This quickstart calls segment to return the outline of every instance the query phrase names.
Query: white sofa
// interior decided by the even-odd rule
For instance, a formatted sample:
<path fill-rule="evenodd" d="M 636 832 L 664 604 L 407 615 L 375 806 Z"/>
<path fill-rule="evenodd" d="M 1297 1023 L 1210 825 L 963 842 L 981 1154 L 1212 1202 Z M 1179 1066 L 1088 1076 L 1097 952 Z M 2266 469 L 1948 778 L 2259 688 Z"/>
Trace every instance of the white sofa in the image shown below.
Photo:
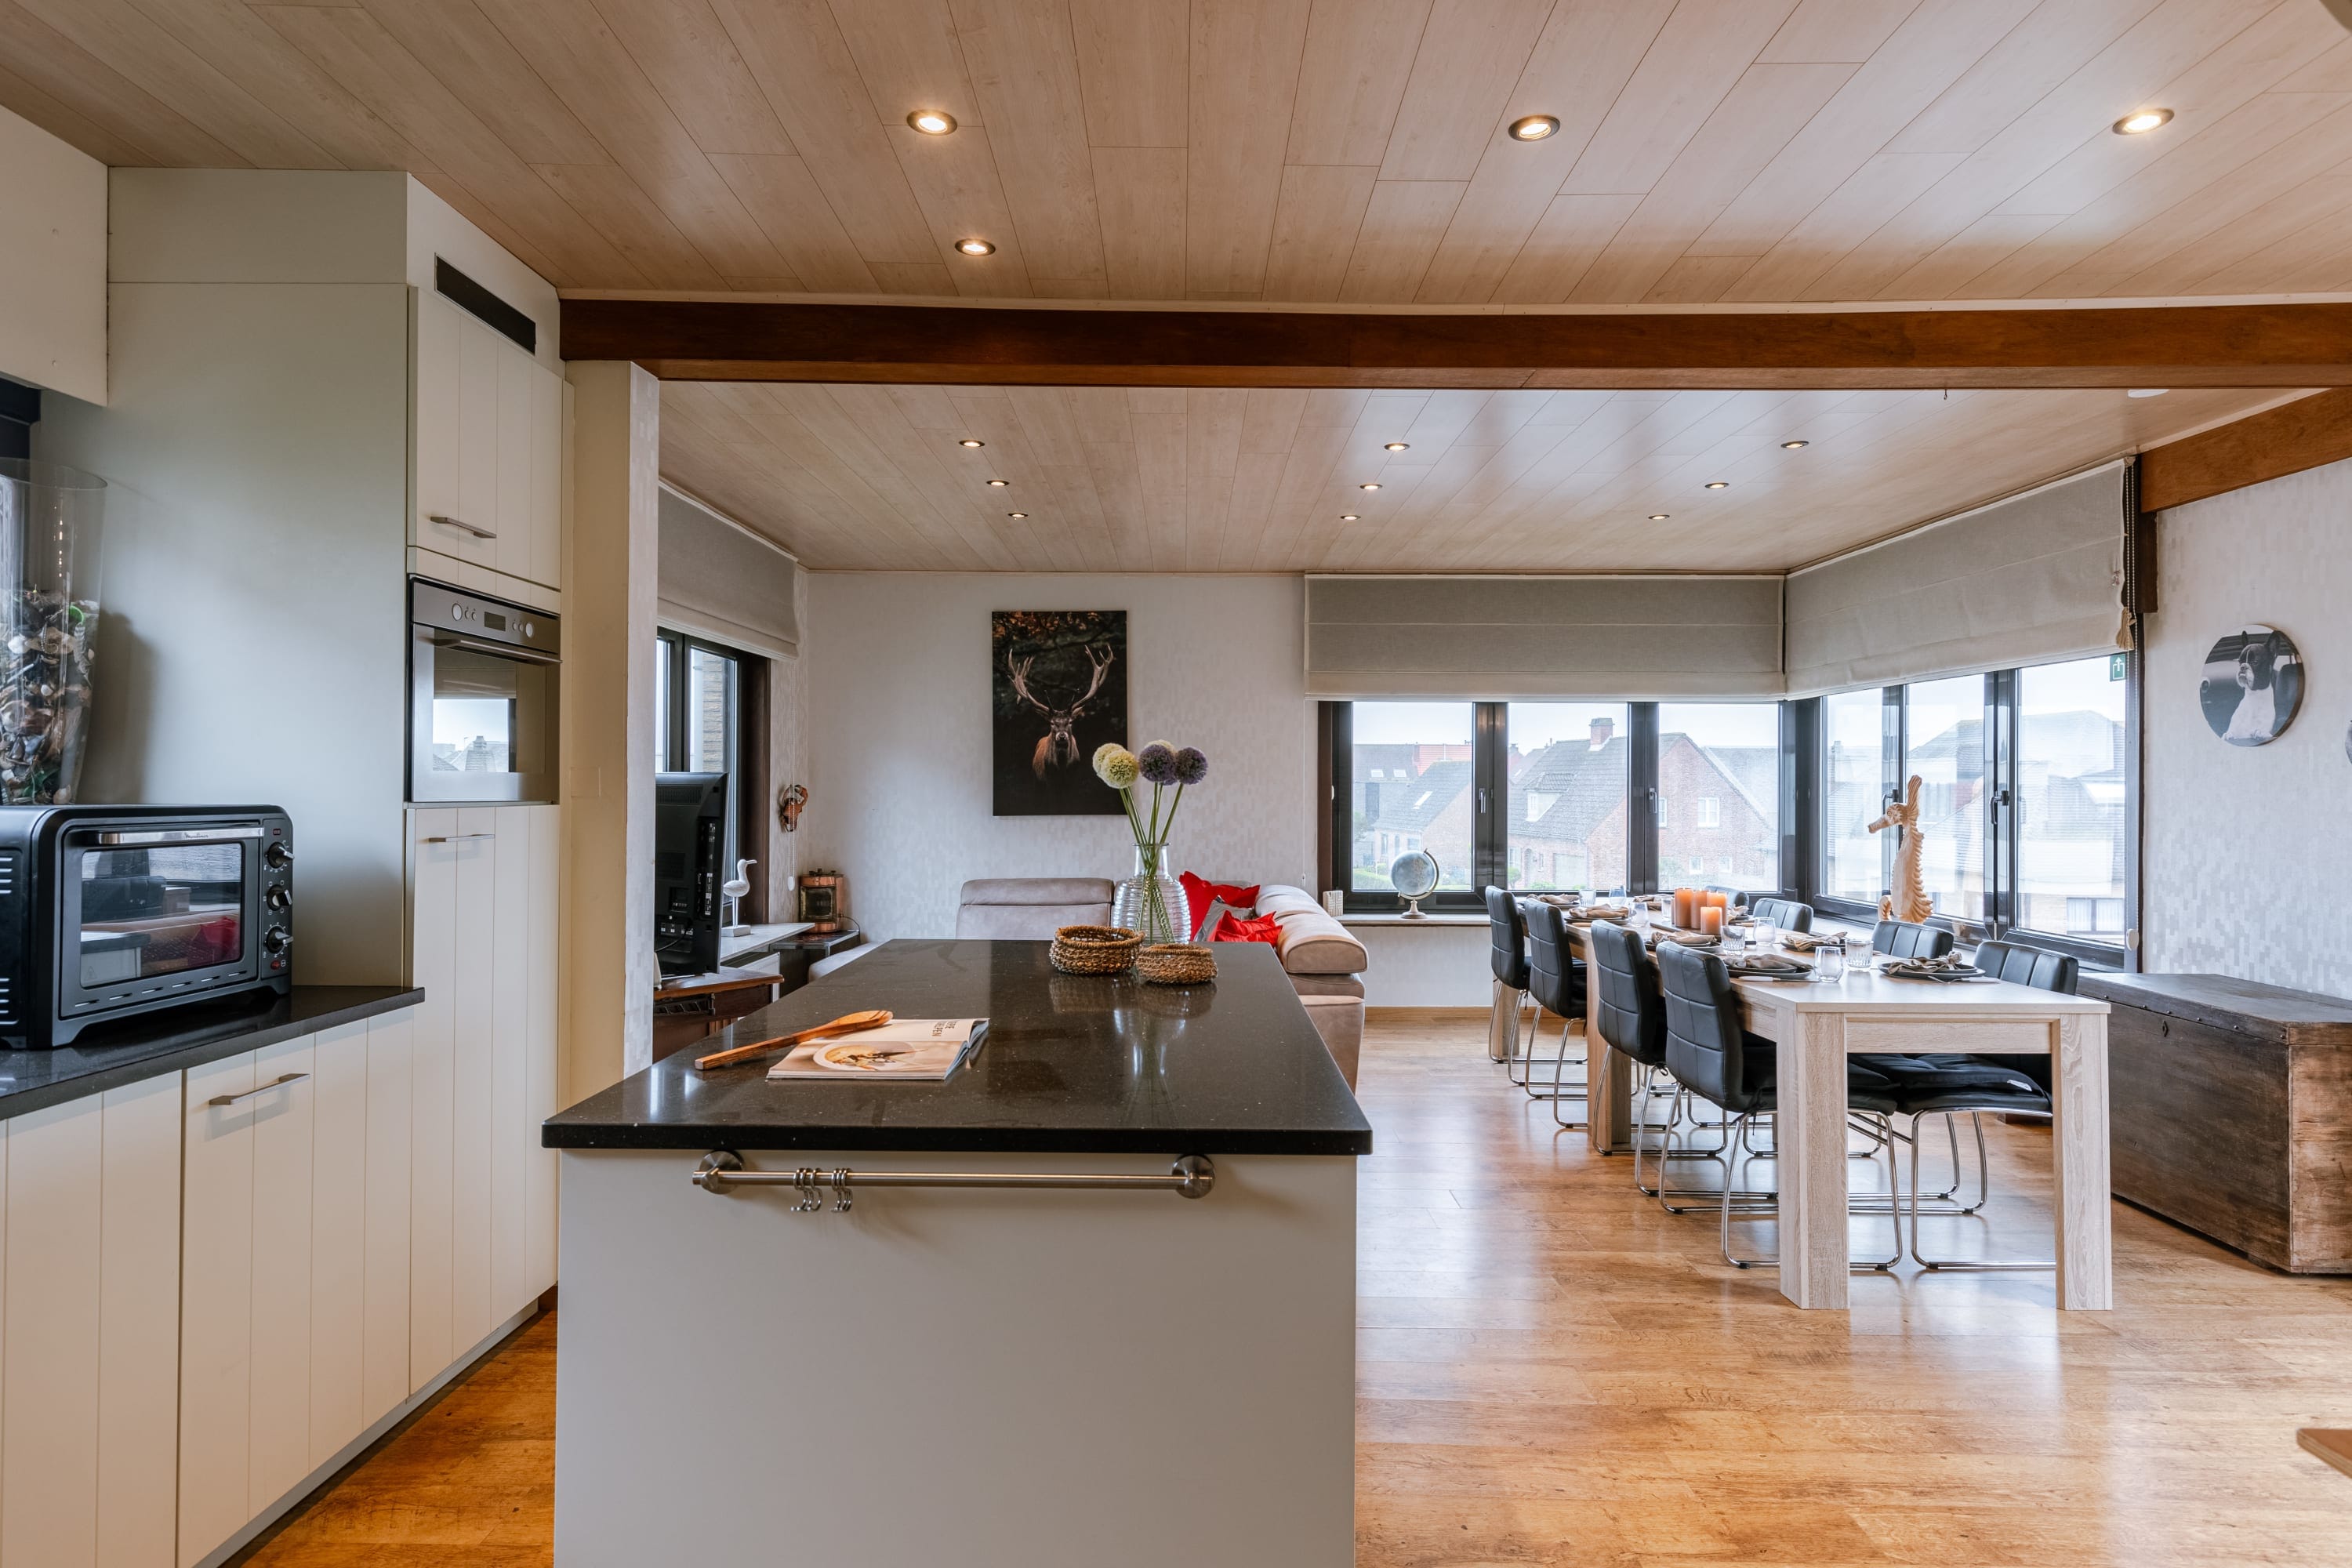
<path fill-rule="evenodd" d="M 1253 913 L 1276 917 L 1279 930 L 1277 954 L 1313 1023 L 1352 1089 L 1357 1080 L 1364 1026 L 1366 989 L 1360 976 L 1370 964 L 1365 946 L 1305 889 L 1286 885 L 1262 885 Z"/>

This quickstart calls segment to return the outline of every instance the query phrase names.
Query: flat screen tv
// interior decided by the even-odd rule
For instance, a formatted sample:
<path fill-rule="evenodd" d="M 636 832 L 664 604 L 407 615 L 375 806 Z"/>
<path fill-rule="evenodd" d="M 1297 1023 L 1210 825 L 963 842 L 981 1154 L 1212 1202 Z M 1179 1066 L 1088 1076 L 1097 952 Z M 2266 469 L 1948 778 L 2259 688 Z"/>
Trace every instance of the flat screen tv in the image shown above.
<path fill-rule="evenodd" d="M 656 773 L 654 884 L 656 947 L 659 972 L 665 976 L 709 973 L 719 967 L 727 774 L 719 773 Z"/>

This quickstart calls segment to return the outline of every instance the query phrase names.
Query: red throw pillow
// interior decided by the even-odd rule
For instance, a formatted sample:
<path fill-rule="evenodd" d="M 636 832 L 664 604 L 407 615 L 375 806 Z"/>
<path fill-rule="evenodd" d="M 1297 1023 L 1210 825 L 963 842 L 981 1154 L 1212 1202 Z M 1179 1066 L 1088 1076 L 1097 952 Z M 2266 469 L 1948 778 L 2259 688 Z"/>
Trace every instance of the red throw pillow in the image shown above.
<path fill-rule="evenodd" d="M 1213 942 L 1253 942 L 1279 946 L 1279 922 L 1276 916 L 1270 915 L 1244 920 L 1228 913 L 1209 939 Z"/>
<path fill-rule="evenodd" d="M 1258 886 L 1219 885 L 1209 882 L 1187 870 L 1179 879 L 1186 895 L 1189 915 L 1187 932 L 1197 932 L 1213 902 L 1222 899 L 1231 909 L 1254 910 L 1260 889 Z"/>

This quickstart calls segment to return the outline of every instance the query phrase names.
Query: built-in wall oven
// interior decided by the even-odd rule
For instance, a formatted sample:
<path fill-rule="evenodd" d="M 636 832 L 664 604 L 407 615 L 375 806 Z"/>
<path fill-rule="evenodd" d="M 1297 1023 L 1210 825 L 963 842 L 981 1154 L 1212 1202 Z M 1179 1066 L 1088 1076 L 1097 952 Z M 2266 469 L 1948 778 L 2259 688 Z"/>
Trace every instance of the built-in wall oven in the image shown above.
<path fill-rule="evenodd" d="M 411 698 L 408 729 L 408 800 L 418 803 L 551 803 L 557 799 L 557 725 L 561 644 L 558 616 L 421 578 L 410 579 Z"/>
<path fill-rule="evenodd" d="M 247 991 L 287 991 L 290 984 L 293 917 L 291 825 L 284 813 L 271 806 L 0 806 L 0 1043 L 36 1048 L 64 1046 L 94 1023 Z"/>

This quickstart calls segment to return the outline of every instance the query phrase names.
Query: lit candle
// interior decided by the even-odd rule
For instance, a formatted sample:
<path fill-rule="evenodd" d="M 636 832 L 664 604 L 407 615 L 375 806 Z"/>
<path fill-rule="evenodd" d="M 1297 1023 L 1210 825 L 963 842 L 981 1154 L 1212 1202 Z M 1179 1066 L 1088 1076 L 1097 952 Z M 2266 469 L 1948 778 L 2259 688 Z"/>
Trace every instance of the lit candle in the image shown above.
<path fill-rule="evenodd" d="M 1699 910 L 1698 930 L 1702 934 L 1720 936 L 1724 926 L 1725 908 L 1720 902 L 1711 901 Z"/>

